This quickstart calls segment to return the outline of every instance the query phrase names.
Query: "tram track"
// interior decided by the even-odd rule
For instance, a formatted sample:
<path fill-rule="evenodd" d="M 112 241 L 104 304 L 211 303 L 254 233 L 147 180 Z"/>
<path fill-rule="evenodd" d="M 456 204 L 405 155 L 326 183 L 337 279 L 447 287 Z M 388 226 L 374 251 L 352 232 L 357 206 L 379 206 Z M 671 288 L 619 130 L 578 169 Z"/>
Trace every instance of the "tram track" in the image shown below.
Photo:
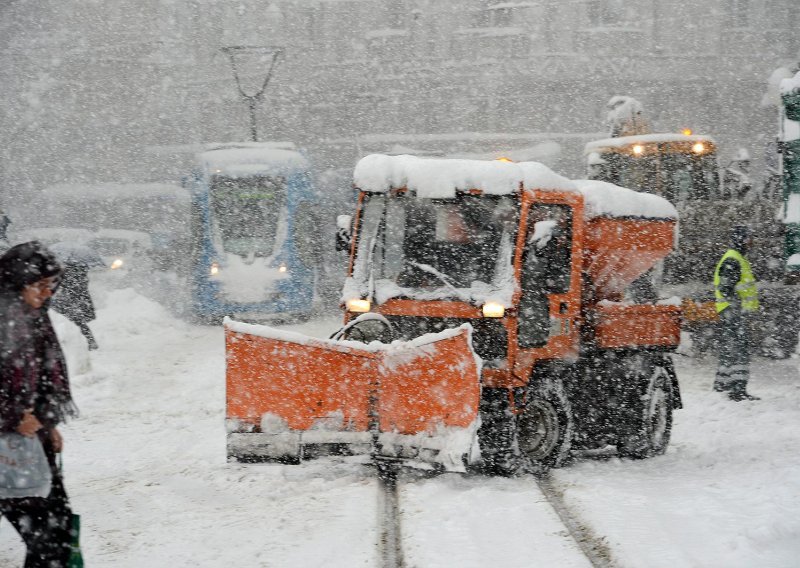
<path fill-rule="evenodd" d="M 404 482 L 403 477 L 408 477 L 405 483 L 412 483 L 421 478 L 431 477 L 427 475 L 407 475 L 397 464 L 381 464 L 377 467 L 379 488 L 378 497 L 378 509 L 380 565 L 383 568 L 405 568 L 406 562 L 403 551 L 402 536 L 402 521 L 400 507 L 400 489 Z M 553 510 L 564 529 L 593 568 L 614 568 L 618 566 L 614 560 L 610 549 L 602 536 L 598 536 L 590 527 L 572 512 L 563 500 L 563 492 L 549 475 L 540 476 L 526 475 L 537 487 L 547 503 Z"/>

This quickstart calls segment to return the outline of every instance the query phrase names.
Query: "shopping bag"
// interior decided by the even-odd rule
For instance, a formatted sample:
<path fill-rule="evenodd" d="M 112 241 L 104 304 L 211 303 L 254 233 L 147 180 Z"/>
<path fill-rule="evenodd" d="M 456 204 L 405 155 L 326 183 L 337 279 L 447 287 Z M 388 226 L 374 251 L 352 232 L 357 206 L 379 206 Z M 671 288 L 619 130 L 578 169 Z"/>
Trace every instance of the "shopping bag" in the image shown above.
<path fill-rule="evenodd" d="M 80 515 L 72 513 L 71 518 L 71 545 L 71 554 L 66 568 L 84 568 L 84 563 L 79 543 L 80 531 Z"/>
<path fill-rule="evenodd" d="M 52 478 L 52 473 L 40 440 L 37 436 L 29 437 L 11 432 L 0 433 L 0 499 L 31 497 L 47 497 L 51 490 Z"/>

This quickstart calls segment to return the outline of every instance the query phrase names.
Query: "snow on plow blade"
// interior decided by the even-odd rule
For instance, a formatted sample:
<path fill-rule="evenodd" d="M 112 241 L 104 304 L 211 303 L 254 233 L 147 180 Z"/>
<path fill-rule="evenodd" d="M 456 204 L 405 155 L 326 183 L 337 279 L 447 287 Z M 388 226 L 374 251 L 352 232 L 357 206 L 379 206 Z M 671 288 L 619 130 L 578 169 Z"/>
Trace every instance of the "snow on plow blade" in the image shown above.
<path fill-rule="evenodd" d="M 344 444 L 353 453 L 370 453 L 376 446 L 382 455 L 438 463 L 449 469 L 462 469 L 464 457 L 475 460 L 480 390 L 478 361 L 470 346 L 471 329 L 468 325 L 421 337 L 409 342 L 395 342 L 390 345 L 316 339 L 291 332 L 226 320 L 226 397 L 229 456 L 247 460 L 267 459 L 300 460 L 306 447 Z M 377 435 L 377 444 L 373 445 L 373 434 Z"/>

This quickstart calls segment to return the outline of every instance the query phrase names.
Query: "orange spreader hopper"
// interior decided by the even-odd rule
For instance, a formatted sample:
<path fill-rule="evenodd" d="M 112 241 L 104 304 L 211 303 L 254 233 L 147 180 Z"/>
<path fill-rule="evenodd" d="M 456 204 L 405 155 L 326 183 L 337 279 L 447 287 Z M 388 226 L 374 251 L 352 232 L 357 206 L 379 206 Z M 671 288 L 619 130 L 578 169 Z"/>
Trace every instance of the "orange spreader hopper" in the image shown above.
<path fill-rule="evenodd" d="M 321 340 L 271 328 L 226 321 L 226 395 L 229 455 L 241 458 L 301 459 L 304 447 L 310 445 L 341 444 L 386 455 L 438 462 L 453 470 L 463 466 L 462 457 L 472 454 L 478 422 L 478 408 L 480 395 L 479 364 L 470 346 L 471 327 L 467 325 L 407 342 L 365 345 L 350 341 Z"/>

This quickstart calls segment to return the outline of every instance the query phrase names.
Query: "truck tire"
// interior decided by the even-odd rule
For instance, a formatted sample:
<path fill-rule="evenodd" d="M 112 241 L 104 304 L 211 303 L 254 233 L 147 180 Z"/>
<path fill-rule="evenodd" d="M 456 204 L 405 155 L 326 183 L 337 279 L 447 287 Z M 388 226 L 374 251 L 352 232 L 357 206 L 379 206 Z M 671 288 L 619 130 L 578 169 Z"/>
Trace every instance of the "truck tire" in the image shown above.
<path fill-rule="evenodd" d="M 533 377 L 528 394 L 526 406 L 517 423 L 517 443 L 521 455 L 532 472 L 541 475 L 551 468 L 562 466 L 569 458 L 574 430 L 574 421 L 571 407 L 561 378 L 546 376 L 540 379 Z"/>
<path fill-rule="evenodd" d="M 617 448 L 618 454 L 622 457 L 641 459 L 664 454 L 669 443 L 671 433 L 674 398 L 671 378 L 666 368 L 656 362 L 650 369 L 640 391 L 640 395 L 632 397 L 632 407 L 625 424 L 620 424 Z"/>

